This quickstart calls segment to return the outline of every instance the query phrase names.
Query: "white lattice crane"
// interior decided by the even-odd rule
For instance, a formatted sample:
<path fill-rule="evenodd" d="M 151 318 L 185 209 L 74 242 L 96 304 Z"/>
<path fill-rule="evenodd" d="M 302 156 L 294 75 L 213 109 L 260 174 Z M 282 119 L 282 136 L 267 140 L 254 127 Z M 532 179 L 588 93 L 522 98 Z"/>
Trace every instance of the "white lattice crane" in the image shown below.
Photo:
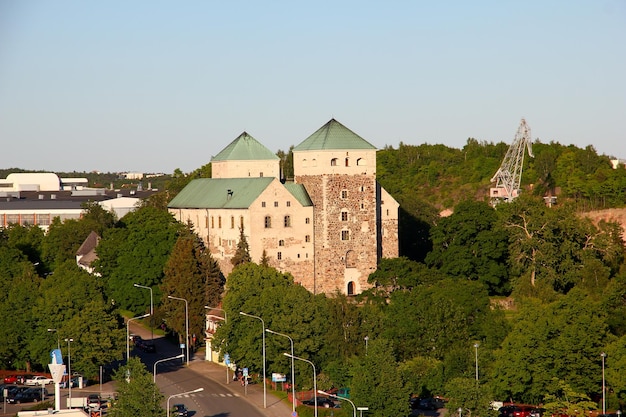
<path fill-rule="evenodd" d="M 522 119 L 514 140 L 510 146 L 500 167 L 491 180 L 491 182 L 496 182 L 496 186 L 490 189 L 490 196 L 493 204 L 502 201 L 510 202 L 520 194 L 520 189 L 521 179 L 525 150 L 526 147 L 530 157 L 534 157 L 532 150 L 532 141 L 530 129 L 526 123 L 525 119 Z"/>

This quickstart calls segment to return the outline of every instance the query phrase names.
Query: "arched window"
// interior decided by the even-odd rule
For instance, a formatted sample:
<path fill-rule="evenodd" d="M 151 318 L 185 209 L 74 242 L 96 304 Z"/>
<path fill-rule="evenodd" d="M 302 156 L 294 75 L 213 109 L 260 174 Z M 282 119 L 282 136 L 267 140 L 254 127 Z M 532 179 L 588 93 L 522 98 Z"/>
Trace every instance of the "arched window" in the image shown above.
<path fill-rule="evenodd" d="M 271 228 L 271 216 L 265 216 L 265 218 L 264 222 L 265 228 Z"/>
<path fill-rule="evenodd" d="M 352 250 L 348 250 L 345 257 L 346 268 L 356 268 L 357 264 L 357 254 Z"/>
<path fill-rule="evenodd" d="M 280 239 L 282 240 L 279 240 L 278 245 L 280 246 L 284 246 L 285 244 L 284 240 Z"/>
<path fill-rule="evenodd" d="M 356 164 L 358 166 L 362 166 L 366 165 L 366 160 L 362 158 L 358 158 Z"/>
<path fill-rule="evenodd" d="M 337 158 L 333 158 L 332 160 L 331 158 L 331 164 L 329 165 L 333 166 L 337 166 Z"/>
<path fill-rule="evenodd" d="M 355 286 L 353 281 L 349 281 L 347 285 L 347 295 L 349 295 L 350 296 L 355 294 L 355 290 L 354 286 Z"/>
<path fill-rule="evenodd" d="M 345 166 L 348 167 L 349 165 L 349 158 L 345 158 Z"/>

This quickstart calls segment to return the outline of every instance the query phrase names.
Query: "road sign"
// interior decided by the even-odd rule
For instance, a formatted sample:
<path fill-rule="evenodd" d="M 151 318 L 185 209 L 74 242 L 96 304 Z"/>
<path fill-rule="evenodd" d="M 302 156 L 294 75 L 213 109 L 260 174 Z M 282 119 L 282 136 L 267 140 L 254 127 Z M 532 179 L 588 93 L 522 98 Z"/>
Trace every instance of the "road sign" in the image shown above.
<path fill-rule="evenodd" d="M 249 374 L 248 372 L 248 368 L 243 368 L 243 375 L 246 379 L 247 378 Z"/>
<path fill-rule="evenodd" d="M 224 356 L 224 362 L 226 365 L 230 365 L 230 358 L 228 353 L 225 353 Z"/>

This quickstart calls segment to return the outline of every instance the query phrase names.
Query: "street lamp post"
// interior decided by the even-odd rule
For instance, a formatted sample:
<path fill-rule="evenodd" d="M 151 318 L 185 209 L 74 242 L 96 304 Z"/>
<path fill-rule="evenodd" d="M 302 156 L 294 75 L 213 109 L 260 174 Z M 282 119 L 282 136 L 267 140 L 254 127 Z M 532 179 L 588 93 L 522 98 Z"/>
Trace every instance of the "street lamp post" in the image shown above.
<path fill-rule="evenodd" d="M 602 411 L 603 415 L 606 414 L 606 408 L 605 387 L 605 363 L 606 353 L 602 351 L 601 355 L 602 361 Z"/>
<path fill-rule="evenodd" d="M 354 403 L 350 399 L 342 397 L 322 391 L 323 390 L 318 390 L 317 392 L 323 395 L 324 395 L 341 400 L 347 401 L 352 405 L 353 409 L 353 416 L 356 417 L 357 413 L 357 409 Z"/>
<path fill-rule="evenodd" d="M 140 288 L 147 289 L 150 291 L 150 312 L 151 320 L 150 318 L 151 336 L 151 340 L 155 339 L 154 338 L 154 332 L 153 325 L 154 327 L 153 318 L 154 314 L 153 309 L 153 291 L 151 287 L 145 286 L 138 284 L 134 283 L 133 285 L 136 287 Z"/>
<path fill-rule="evenodd" d="M 127 319 L 127 336 L 126 340 L 127 344 L 127 355 L 126 359 L 128 362 L 128 360 L 130 356 L 130 333 L 129 329 L 131 320 L 135 320 L 142 319 L 149 316 L 149 314 L 144 314 L 144 315 L 132 318 Z"/>
<path fill-rule="evenodd" d="M 317 408 L 318 410 L 317 393 L 316 370 L 314 363 L 306 359 L 298 357 L 295 356 L 287 353 L 282 353 L 286 356 L 289 357 L 309 363 L 313 368 L 313 373 L 314 395 L 314 416 L 317 417 L 318 413 Z"/>
<path fill-rule="evenodd" d="M 475 378 L 477 382 L 479 381 L 479 377 L 478 358 L 478 351 L 479 343 L 475 343 L 474 345 L 475 351 Z"/>
<path fill-rule="evenodd" d="M 365 344 L 365 351 L 366 351 L 365 353 L 367 357 L 368 346 L 369 336 L 365 336 L 364 338 Z"/>
<path fill-rule="evenodd" d="M 70 338 L 63 339 L 67 342 L 68 346 L 68 395 L 70 406 L 72 402 L 71 387 L 72 383 L 71 362 L 70 342 L 74 342 L 74 339 Z"/>
<path fill-rule="evenodd" d="M 167 412 L 166 417 L 170 417 L 170 400 L 171 398 L 178 397 L 194 393 L 200 392 L 204 390 L 205 389 L 201 387 L 194 390 L 177 394 L 172 395 L 168 397 L 166 405 L 167 407 Z"/>
<path fill-rule="evenodd" d="M 172 296 L 168 295 L 168 299 L 173 299 L 186 302 L 185 303 L 185 314 L 186 320 L 185 318 L 186 337 L 185 341 L 186 351 L 186 363 L 188 367 L 189 365 L 189 325 L 188 306 L 188 302 L 186 299 Z"/>
<path fill-rule="evenodd" d="M 158 360 L 154 363 L 153 378 L 153 382 L 156 383 L 156 376 L 157 368 L 157 364 L 163 362 L 176 359 L 184 358 L 184 354 L 180 354 L 174 357 L 166 358 Z"/>
<path fill-rule="evenodd" d="M 293 340 L 290 336 L 274 331 L 270 329 L 266 329 L 265 331 L 273 334 L 288 338 L 290 342 L 291 348 L 291 374 L 292 396 L 292 412 L 295 413 L 296 404 L 295 385 L 294 381 L 295 377 L 294 356 L 293 358 L 294 352 L 294 344 Z"/>
<path fill-rule="evenodd" d="M 266 396 L 266 368 L 265 345 L 265 325 L 264 321 L 261 317 L 252 315 L 244 312 L 240 311 L 240 315 L 242 315 L 260 320 L 262 324 L 262 348 L 263 370 L 263 377 L 264 407 L 265 409 L 267 405 Z"/>

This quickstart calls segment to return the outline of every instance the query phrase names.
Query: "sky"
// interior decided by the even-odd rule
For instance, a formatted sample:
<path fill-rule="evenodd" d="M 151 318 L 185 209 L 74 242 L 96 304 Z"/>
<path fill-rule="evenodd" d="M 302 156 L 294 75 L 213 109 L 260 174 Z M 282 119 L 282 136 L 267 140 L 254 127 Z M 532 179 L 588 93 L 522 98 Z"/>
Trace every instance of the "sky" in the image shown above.
<path fill-rule="evenodd" d="M 245 130 L 273 152 L 297 145 L 333 117 L 381 150 L 387 146 L 433 144 L 462 148 L 470 137 L 480 141 L 512 143 L 521 119 L 525 118 L 535 140 L 585 147 L 592 144 L 599 153 L 626 159 L 626 0 L 508 0 L 316 1 L 111 0 L 0 0 L 0 167 L 63 172 L 121 172 L 172 173 L 176 168 L 186 173 L 201 167 Z"/>

